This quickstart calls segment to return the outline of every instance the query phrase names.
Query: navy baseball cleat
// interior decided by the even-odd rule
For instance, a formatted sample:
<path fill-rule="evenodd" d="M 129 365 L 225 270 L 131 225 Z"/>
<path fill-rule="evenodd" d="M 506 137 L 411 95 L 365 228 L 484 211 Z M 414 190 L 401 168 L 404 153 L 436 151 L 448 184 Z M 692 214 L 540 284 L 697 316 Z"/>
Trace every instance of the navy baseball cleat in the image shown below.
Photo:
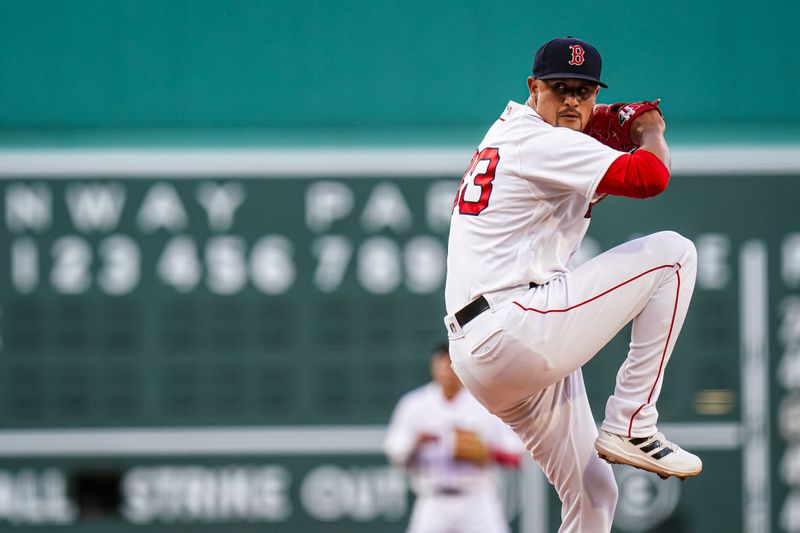
<path fill-rule="evenodd" d="M 648 437 L 630 438 L 600 430 L 599 435 L 595 443 L 595 448 L 600 458 L 610 463 L 629 465 L 640 469 L 658 474 L 663 479 L 673 476 L 682 479 L 698 475 L 702 470 L 702 462 L 700 458 L 682 449 L 677 445 L 667 440 L 661 432 Z"/>

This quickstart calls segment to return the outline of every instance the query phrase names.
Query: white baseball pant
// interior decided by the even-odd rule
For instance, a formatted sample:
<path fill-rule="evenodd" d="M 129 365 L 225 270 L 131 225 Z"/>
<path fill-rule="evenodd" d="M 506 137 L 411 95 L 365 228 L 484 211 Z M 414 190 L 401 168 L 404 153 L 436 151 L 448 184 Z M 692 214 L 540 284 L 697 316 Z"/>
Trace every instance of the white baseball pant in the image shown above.
<path fill-rule="evenodd" d="M 502 504 L 493 486 L 489 486 L 491 493 L 486 490 L 477 490 L 464 493 L 460 495 L 430 495 L 418 496 L 415 502 L 407 533 L 509 533 L 509 527 L 503 511 Z"/>
<path fill-rule="evenodd" d="M 562 502 L 562 533 L 610 531 L 618 493 L 610 466 L 598 458 L 593 446 L 597 432 L 586 394 L 581 368 L 628 323 L 633 320 L 630 349 L 617 375 L 615 391 L 607 402 L 602 429 L 633 437 L 648 436 L 656 432 L 657 411 L 656 404 L 662 386 L 665 369 L 686 316 L 696 277 L 696 251 L 692 242 L 673 232 L 661 232 L 627 242 L 540 286 L 504 294 L 502 300 L 461 328 L 453 315 L 446 317 L 453 368 L 471 394 L 518 433 L 557 491 Z"/>

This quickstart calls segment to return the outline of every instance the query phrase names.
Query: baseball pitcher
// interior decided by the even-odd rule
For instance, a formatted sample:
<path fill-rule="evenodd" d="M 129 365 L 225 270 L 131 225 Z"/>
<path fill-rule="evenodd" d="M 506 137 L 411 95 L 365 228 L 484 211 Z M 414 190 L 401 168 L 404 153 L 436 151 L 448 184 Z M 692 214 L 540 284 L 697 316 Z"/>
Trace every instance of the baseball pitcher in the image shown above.
<path fill-rule="evenodd" d="M 609 462 L 626 464 L 668 477 L 686 478 L 701 473 L 701 460 L 670 441 L 657 429 L 657 403 L 672 352 L 684 321 L 695 284 L 696 252 L 693 243 L 675 232 L 666 231 L 626 242 L 573 269 L 571 260 L 587 231 L 596 203 L 608 194 L 642 200 L 665 191 L 670 177 L 670 151 L 664 137 L 665 125 L 658 101 L 599 105 L 595 102 L 601 86 L 601 54 L 588 42 L 569 37 L 551 40 L 540 47 L 535 56 L 532 76 L 528 78 L 529 99 L 523 104 L 509 102 L 477 148 L 460 184 L 453 208 L 448 247 L 445 324 L 448 331 L 453 368 L 467 388 L 485 406 L 515 430 L 556 489 L 563 506 L 561 532 L 610 532 L 618 492 Z M 632 320 L 631 346 L 618 373 L 613 394 L 608 400 L 599 434 L 586 395 L 581 367 Z"/>

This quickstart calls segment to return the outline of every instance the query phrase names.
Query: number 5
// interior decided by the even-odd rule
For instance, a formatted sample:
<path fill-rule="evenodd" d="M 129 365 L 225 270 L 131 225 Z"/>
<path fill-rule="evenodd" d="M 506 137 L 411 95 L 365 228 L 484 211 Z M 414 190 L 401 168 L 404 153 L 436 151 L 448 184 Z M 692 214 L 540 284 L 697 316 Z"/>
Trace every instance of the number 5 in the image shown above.
<path fill-rule="evenodd" d="M 471 215 L 478 215 L 487 207 L 492 190 L 492 182 L 495 177 L 496 168 L 499 162 L 499 148 L 484 148 L 481 152 L 476 151 L 462 179 L 455 202 L 458 206 L 460 214 Z"/>

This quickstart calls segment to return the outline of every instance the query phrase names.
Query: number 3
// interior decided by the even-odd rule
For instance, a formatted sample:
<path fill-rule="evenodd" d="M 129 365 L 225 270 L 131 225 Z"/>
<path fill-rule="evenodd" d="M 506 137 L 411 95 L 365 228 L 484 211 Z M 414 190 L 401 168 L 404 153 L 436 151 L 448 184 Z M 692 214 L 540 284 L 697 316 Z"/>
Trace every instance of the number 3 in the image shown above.
<path fill-rule="evenodd" d="M 460 214 L 471 215 L 478 215 L 487 207 L 492 190 L 492 182 L 495 177 L 495 171 L 500 159 L 498 148 L 486 148 L 480 151 L 476 151 L 462 179 L 455 202 L 458 206 Z"/>

